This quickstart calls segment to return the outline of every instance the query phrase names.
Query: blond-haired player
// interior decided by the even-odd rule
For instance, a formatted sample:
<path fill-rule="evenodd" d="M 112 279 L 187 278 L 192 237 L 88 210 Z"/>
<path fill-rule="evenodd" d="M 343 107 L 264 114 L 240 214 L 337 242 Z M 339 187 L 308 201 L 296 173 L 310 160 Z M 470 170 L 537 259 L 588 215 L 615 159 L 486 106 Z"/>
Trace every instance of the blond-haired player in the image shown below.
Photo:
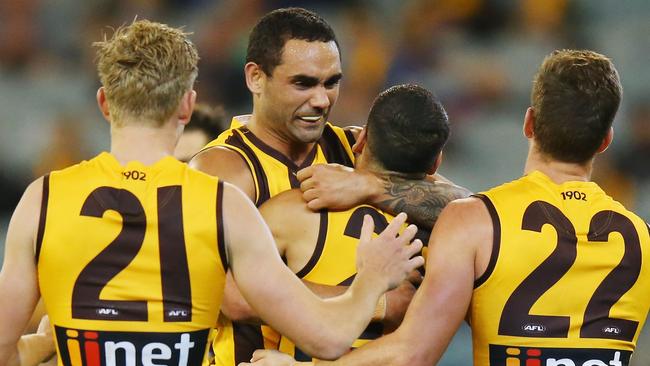
<path fill-rule="evenodd" d="M 98 70 L 102 85 L 96 94 L 100 110 L 111 126 L 111 149 L 90 160 L 39 178 L 27 188 L 11 219 L 7 235 L 5 260 L 0 278 L 0 366 L 16 360 L 16 344 L 40 294 L 51 319 L 60 365 L 144 365 L 161 364 L 198 365 L 204 361 L 209 336 L 218 314 L 226 272 L 229 267 L 244 296 L 264 320 L 315 353 L 330 359 L 343 353 L 369 322 L 380 294 L 402 281 L 408 272 L 423 263 L 422 257 L 409 258 L 421 248 L 420 241 L 409 242 L 417 229 L 412 226 L 397 235 L 406 215 L 401 215 L 376 239 L 369 239 L 374 225 L 368 217 L 360 243 L 359 277 L 344 296 L 325 301 L 312 294 L 281 261 L 268 230 L 252 203 L 235 187 L 197 171 L 171 157 L 180 134 L 190 118 L 197 94 L 191 89 L 197 74 L 197 50 L 181 30 L 143 20 L 119 28 L 110 39 L 96 43 Z M 339 319 L 340 312 L 351 315 L 343 321 Z"/>

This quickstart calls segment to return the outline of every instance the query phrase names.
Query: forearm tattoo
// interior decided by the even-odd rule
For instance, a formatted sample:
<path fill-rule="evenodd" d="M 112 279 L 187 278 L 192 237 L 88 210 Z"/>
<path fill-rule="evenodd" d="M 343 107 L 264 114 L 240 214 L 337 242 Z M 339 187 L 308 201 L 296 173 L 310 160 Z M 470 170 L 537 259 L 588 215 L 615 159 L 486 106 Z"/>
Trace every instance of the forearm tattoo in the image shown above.
<path fill-rule="evenodd" d="M 379 199 L 377 203 L 377 207 L 392 214 L 403 212 L 407 213 L 409 222 L 417 225 L 422 229 L 431 230 L 442 210 L 449 202 L 455 199 L 468 197 L 472 192 L 462 187 L 443 183 L 420 180 L 413 180 L 389 176 L 385 182 L 384 187 L 384 193 Z"/>

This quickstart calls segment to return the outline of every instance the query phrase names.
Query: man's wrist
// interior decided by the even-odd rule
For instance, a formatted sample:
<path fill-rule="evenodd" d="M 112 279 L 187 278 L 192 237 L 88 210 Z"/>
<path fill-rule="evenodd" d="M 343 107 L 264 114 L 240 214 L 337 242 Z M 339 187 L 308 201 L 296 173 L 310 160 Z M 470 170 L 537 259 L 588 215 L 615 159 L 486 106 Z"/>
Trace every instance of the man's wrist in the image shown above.
<path fill-rule="evenodd" d="M 382 284 L 381 276 L 374 276 L 367 274 L 364 270 L 360 270 L 355 277 L 355 278 L 350 287 L 351 292 L 356 298 L 356 296 L 369 299 L 377 299 L 385 293 L 388 289 L 388 284 Z"/>
<path fill-rule="evenodd" d="M 379 299 L 379 301 L 378 301 L 371 321 L 380 321 L 384 319 L 386 315 L 387 303 L 386 297 L 386 293 L 384 293 Z"/>
<path fill-rule="evenodd" d="M 365 203 L 373 205 L 377 204 L 384 200 L 384 196 L 386 192 L 386 188 L 387 180 L 379 175 L 373 174 L 363 174 L 366 182 L 364 186 L 364 191 L 366 198 Z"/>

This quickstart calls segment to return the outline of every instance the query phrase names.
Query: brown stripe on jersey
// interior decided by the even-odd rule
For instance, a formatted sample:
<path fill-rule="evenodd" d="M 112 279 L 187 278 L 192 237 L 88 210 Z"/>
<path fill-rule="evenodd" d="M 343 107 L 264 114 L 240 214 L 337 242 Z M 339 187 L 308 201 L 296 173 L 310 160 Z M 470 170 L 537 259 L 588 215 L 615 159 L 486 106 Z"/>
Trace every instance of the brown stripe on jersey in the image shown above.
<path fill-rule="evenodd" d="M 300 181 L 298 180 L 296 175 L 297 171 L 293 171 L 290 169 L 288 169 L 288 179 L 290 183 L 290 185 L 292 189 L 299 188 L 300 186 Z"/>
<path fill-rule="evenodd" d="M 314 267 L 317 263 L 321 256 L 323 251 L 327 234 L 328 222 L 328 212 L 325 210 L 320 210 L 320 219 L 319 232 L 315 249 L 310 259 L 304 268 L 303 268 L 295 274 L 300 278 L 302 278 L 308 274 Z"/>
<path fill-rule="evenodd" d="M 288 180 L 292 188 L 299 188 L 300 184 L 296 176 L 296 174 L 299 170 L 312 164 L 315 159 L 317 151 L 316 144 L 310 151 L 302 163 L 298 165 L 280 152 L 268 145 L 256 136 L 249 130 L 242 128 L 241 131 L 251 142 L 255 146 L 262 151 L 287 167 Z M 261 201 L 257 206 L 261 205 L 264 201 Z"/>
<path fill-rule="evenodd" d="M 223 183 L 220 179 L 217 184 L 216 207 L 216 212 L 217 234 L 217 242 L 219 254 L 224 271 L 227 272 L 229 265 L 228 261 L 226 248 L 225 244 L 223 222 Z"/>
<path fill-rule="evenodd" d="M 164 322 L 179 322 L 192 321 L 192 302 L 190 278 L 184 233 L 182 205 L 182 187 L 178 185 L 158 187 L 157 194 L 159 204 L 157 209 L 158 219 L 159 254 L 162 271 L 161 281 L 163 301 Z M 181 315 L 172 315 L 177 312 Z"/>
<path fill-rule="evenodd" d="M 319 140 L 318 143 L 322 150 L 328 163 L 338 163 L 349 167 L 353 167 L 353 163 L 351 158 L 348 154 L 342 142 L 331 126 L 326 125 L 322 136 Z"/>
<path fill-rule="evenodd" d="M 252 356 L 255 350 L 260 349 L 264 349 L 264 341 L 260 325 L 255 325 L 233 322 L 234 348 L 235 365 L 246 362 L 250 362 Z"/>
<path fill-rule="evenodd" d="M 48 174 L 43 177 L 42 196 L 38 228 L 37 233 L 35 251 L 35 260 L 37 264 L 39 259 L 40 254 L 46 221 L 48 203 L 49 193 L 49 180 L 50 176 Z"/>
<path fill-rule="evenodd" d="M 227 138 L 225 143 L 241 149 L 251 162 L 257 181 L 258 196 L 256 200 L 255 205 L 258 207 L 270 198 L 270 194 L 267 177 L 256 154 L 244 140 L 242 136 L 236 131 L 234 131 L 233 135 Z M 247 130 L 242 129 L 245 133 Z M 252 133 L 247 136 L 250 137 Z"/>
<path fill-rule="evenodd" d="M 352 283 L 356 275 L 356 273 L 346 279 L 342 281 L 337 285 L 339 286 L 350 286 Z"/>
<path fill-rule="evenodd" d="M 315 159 L 317 151 L 316 145 L 315 144 L 308 154 L 300 165 L 298 165 L 280 152 L 268 145 L 256 136 L 249 130 L 242 130 L 248 139 L 258 148 L 287 167 L 289 171 L 289 179 L 291 182 L 293 188 L 297 188 L 292 180 L 291 173 L 294 172 L 294 173 L 303 168 L 311 165 Z M 295 176 L 293 179 L 296 181 Z"/>
<path fill-rule="evenodd" d="M 351 148 L 356 142 L 356 137 L 355 137 L 353 132 L 349 129 L 345 129 L 344 132 L 349 145 Z"/>
<path fill-rule="evenodd" d="M 300 188 L 300 182 L 297 178 L 297 172 L 302 169 L 311 165 L 312 165 L 316 157 L 317 149 L 315 145 L 314 147 L 309 153 L 300 166 L 296 166 L 295 164 L 287 165 L 288 171 L 288 178 L 292 189 L 293 188 Z"/>
<path fill-rule="evenodd" d="M 486 196 L 482 194 L 477 194 L 472 196 L 482 200 L 488 211 L 492 220 L 493 228 L 493 244 L 490 259 L 487 267 L 485 271 L 474 283 L 474 288 L 476 288 L 483 284 L 489 277 L 495 268 L 500 248 L 501 229 L 498 215 L 496 209 L 490 199 Z"/>

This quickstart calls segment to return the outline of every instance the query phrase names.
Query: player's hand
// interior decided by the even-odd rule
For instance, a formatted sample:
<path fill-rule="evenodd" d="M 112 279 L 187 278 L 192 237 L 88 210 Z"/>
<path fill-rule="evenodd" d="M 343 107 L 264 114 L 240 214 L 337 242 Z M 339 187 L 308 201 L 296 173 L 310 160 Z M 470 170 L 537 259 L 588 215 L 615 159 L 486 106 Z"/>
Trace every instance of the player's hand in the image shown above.
<path fill-rule="evenodd" d="M 37 333 L 49 336 L 52 336 L 52 330 L 50 324 L 49 317 L 48 315 L 44 315 L 41 319 L 38 326 L 37 331 Z"/>
<path fill-rule="evenodd" d="M 297 177 L 301 182 L 300 188 L 303 193 L 303 197 L 309 208 L 315 211 L 325 208 L 341 210 L 348 209 L 363 203 L 369 202 L 373 195 L 377 195 L 382 188 L 381 181 L 371 174 L 355 171 L 354 169 L 337 164 L 317 164 L 304 168 L 297 173 Z"/>
<path fill-rule="evenodd" d="M 251 362 L 245 363 L 240 363 L 239 366 L 246 365 L 269 366 L 282 366 L 305 365 L 312 363 L 308 363 L 298 362 L 288 355 L 275 350 L 256 350 L 251 358 Z"/>
<path fill-rule="evenodd" d="M 423 245 L 419 239 L 413 240 L 417 230 L 416 225 L 409 225 L 400 235 L 399 232 L 407 217 L 405 213 L 399 213 L 377 237 L 372 238 L 374 227 L 374 221 L 369 215 L 365 215 L 361 231 L 360 240 L 357 250 L 357 279 L 368 277 L 367 281 L 380 285 L 385 285 L 383 293 L 396 287 L 414 270 L 424 264 L 424 258 L 419 253 Z"/>
<path fill-rule="evenodd" d="M 384 326 L 384 332 L 389 333 L 395 330 L 401 323 L 408 307 L 417 289 L 414 283 L 419 284 L 421 281 L 422 275 L 416 270 L 410 273 L 408 278 L 401 283 L 398 287 L 386 293 L 386 312 L 382 322 Z"/>

